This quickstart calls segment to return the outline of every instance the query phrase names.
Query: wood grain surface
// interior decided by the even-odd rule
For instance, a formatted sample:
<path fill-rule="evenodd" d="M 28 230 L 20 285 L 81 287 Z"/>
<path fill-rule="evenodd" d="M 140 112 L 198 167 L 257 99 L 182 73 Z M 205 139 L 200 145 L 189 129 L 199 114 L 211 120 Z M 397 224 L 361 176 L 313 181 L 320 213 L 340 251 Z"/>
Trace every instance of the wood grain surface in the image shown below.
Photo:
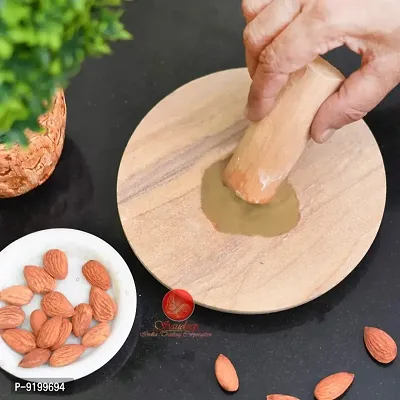
<path fill-rule="evenodd" d="M 226 157 L 234 151 L 249 124 L 243 117 L 250 81 L 246 70 L 242 68 L 215 73 L 191 82 L 172 93 L 153 108 L 136 129 L 125 150 L 119 170 L 117 193 L 119 213 L 126 236 L 136 255 L 153 276 L 168 288 L 180 288 L 189 291 L 197 304 L 225 312 L 254 314 L 273 312 L 294 307 L 307 302 L 323 294 L 341 282 L 359 263 L 370 247 L 380 226 L 386 200 L 386 180 L 382 157 L 373 135 L 362 120 L 337 132 L 327 144 L 319 145 L 310 141 L 305 152 L 289 175 L 289 180 L 295 189 L 300 202 L 301 218 L 296 228 L 284 235 L 272 238 L 251 237 L 218 233 L 202 212 L 200 202 L 200 186 L 203 173 L 213 162 Z"/>

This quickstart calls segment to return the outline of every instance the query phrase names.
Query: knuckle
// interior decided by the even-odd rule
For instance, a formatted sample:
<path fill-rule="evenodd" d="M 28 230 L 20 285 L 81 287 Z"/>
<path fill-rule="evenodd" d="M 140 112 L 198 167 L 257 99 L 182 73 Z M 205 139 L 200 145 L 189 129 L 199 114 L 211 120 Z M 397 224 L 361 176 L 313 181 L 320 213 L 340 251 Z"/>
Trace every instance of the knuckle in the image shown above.
<path fill-rule="evenodd" d="M 346 121 L 353 122 L 357 121 L 363 118 L 367 115 L 367 112 L 364 111 L 355 107 L 350 107 L 352 106 L 348 107 L 344 110 L 344 116 L 346 120 Z"/>
<path fill-rule="evenodd" d="M 257 37 L 256 35 L 252 24 L 248 24 L 244 30 L 243 33 L 243 41 L 245 46 L 250 52 L 254 52 L 258 46 L 257 47 L 258 42 Z"/>
<path fill-rule="evenodd" d="M 359 120 L 363 118 L 367 115 L 367 111 L 365 109 L 366 105 L 363 107 L 359 104 L 357 99 L 352 96 L 346 83 L 346 80 L 344 84 L 337 93 L 337 97 L 339 108 L 344 120 L 348 123 L 354 122 Z"/>
<path fill-rule="evenodd" d="M 267 73 L 274 72 L 281 72 L 280 69 L 279 56 L 275 49 L 274 42 L 273 42 L 262 51 L 259 59 L 259 63 L 263 71 L 263 72 Z"/>
<path fill-rule="evenodd" d="M 332 1 L 330 0 L 318 0 L 308 12 L 309 14 L 315 22 L 317 22 L 325 24 L 327 23 L 331 20 L 333 13 Z"/>
<path fill-rule="evenodd" d="M 246 20 L 248 20 L 248 21 L 253 19 L 255 15 L 255 12 L 254 7 L 252 2 L 248 0 L 243 0 L 242 3 L 242 12 Z"/>
<path fill-rule="evenodd" d="M 299 0 L 284 0 L 284 8 L 290 12 L 299 12 L 301 8 L 301 1 Z"/>

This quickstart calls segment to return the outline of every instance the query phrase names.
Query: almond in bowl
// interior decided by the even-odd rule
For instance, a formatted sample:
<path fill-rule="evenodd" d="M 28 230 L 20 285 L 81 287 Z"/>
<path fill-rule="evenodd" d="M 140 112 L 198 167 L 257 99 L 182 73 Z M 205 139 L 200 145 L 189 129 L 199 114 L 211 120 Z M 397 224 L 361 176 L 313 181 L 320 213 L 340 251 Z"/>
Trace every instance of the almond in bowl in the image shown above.
<path fill-rule="evenodd" d="M 18 240 L 0 252 L 0 265 L 9 265 L 4 271 L 5 275 L 0 284 L 0 336 L 0 352 L 4 361 L 0 367 L 18 378 L 38 381 L 42 378 L 60 378 L 70 380 L 79 379 L 97 370 L 110 360 L 123 345 L 132 328 L 136 312 L 136 289 L 128 266 L 114 249 L 102 240 L 83 232 L 66 229 L 58 229 L 38 232 Z M 123 309 L 126 313 L 121 316 Z"/>
<path fill-rule="evenodd" d="M 2 338 L 9 347 L 20 354 L 30 353 L 29 357 L 22 359 L 19 364 L 26 368 L 34 368 L 48 362 L 51 367 L 60 367 L 72 364 L 83 354 L 88 347 L 99 347 L 108 339 L 111 333 L 111 327 L 109 323 L 115 318 L 117 311 L 117 305 L 111 296 L 105 290 L 111 289 L 111 281 L 107 269 L 99 262 L 91 260 L 83 265 L 82 272 L 90 285 L 89 304 L 82 303 L 74 307 L 63 293 L 55 290 L 47 291 L 48 286 L 47 281 L 43 281 L 43 273 L 48 273 L 55 279 L 63 280 L 67 278 L 68 272 L 68 260 L 66 254 L 62 251 L 55 248 L 46 252 L 43 258 L 44 268 L 36 267 L 28 267 L 28 280 L 31 284 L 35 282 L 35 293 L 44 293 L 40 301 L 41 308 L 33 311 L 29 318 L 32 331 L 16 328 L 16 324 L 21 325 L 25 315 L 21 309 L 9 307 L 3 308 L 3 321 L 3 329 Z M 33 292 L 28 286 L 14 285 L 1 291 L 0 296 L 2 300 L 15 306 L 29 304 L 33 297 Z M 72 332 L 75 336 L 82 341 L 78 344 L 66 344 Z M 46 352 L 31 353 L 36 349 L 48 350 Z M 91 327 L 93 319 L 99 323 Z M 25 276 L 27 270 L 25 266 Z M 42 362 L 45 357 L 46 361 Z"/>

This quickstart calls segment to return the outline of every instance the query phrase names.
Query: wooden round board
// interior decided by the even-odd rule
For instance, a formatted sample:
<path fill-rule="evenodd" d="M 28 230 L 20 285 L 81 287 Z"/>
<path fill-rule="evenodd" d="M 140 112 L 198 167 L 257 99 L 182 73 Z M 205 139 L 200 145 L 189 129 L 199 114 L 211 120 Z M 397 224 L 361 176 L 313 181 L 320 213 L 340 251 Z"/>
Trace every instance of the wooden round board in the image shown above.
<path fill-rule="evenodd" d="M 127 238 L 136 255 L 153 276 L 170 289 L 178 288 L 187 290 L 199 305 L 226 312 L 248 314 L 269 313 L 291 308 L 305 303 L 327 292 L 344 279 L 358 264 L 367 252 L 375 238 L 383 216 L 386 196 L 386 180 L 382 156 L 374 138 L 364 121 L 359 121 L 338 131 L 328 143 L 321 145 L 311 142 L 288 178 L 295 189 L 300 202 L 301 218 L 296 228 L 280 237 L 268 238 L 225 234 L 217 232 L 202 212 L 200 193 L 203 173 L 210 165 L 232 153 L 243 135 L 248 123 L 243 117 L 250 81 L 246 69 L 240 68 L 215 73 L 193 81 L 178 89 L 155 106 L 139 125 L 128 143 L 120 165 L 117 193 L 120 218 Z"/>

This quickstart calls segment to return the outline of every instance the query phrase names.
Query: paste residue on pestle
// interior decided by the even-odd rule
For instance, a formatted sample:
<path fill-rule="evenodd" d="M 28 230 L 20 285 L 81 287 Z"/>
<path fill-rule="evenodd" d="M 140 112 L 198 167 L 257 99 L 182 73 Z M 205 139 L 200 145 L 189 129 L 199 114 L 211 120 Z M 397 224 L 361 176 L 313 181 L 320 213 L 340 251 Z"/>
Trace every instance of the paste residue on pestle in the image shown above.
<path fill-rule="evenodd" d="M 252 236 L 274 237 L 288 232 L 296 226 L 300 218 L 299 203 L 295 192 L 292 186 L 286 180 L 280 185 L 274 198 L 267 204 L 250 204 L 241 199 L 223 183 L 222 178 L 223 173 L 229 162 L 229 158 L 216 162 L 205 171 L 202 181 L 201 194 L 201 203 L 202 209 L 206 216 L 218 231 L 225 233 Z"/>

